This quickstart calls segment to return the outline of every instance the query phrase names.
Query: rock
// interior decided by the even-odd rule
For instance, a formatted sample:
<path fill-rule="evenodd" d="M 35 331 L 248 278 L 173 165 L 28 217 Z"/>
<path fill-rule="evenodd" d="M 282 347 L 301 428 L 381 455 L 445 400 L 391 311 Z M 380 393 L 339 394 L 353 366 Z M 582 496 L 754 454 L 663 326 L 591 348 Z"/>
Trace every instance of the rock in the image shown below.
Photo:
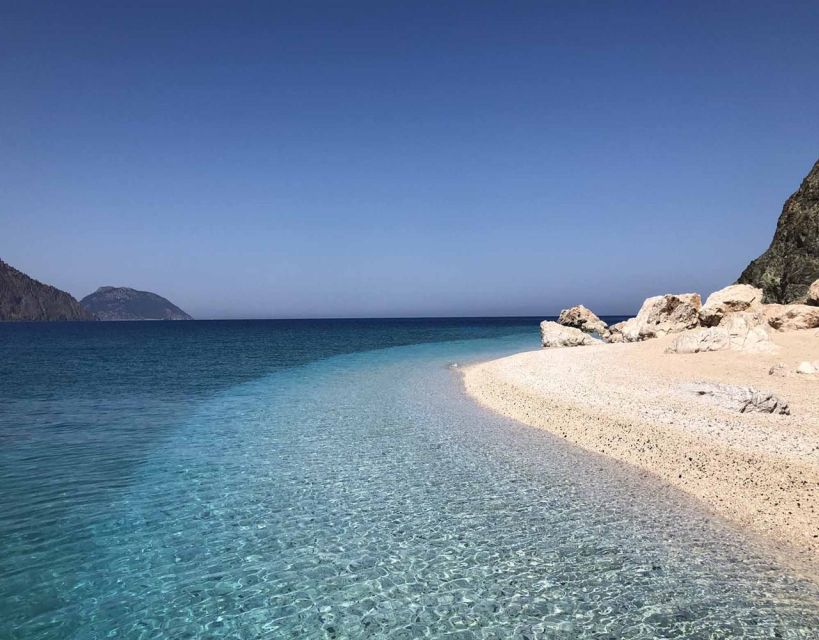
<path fill-rule="evenodd" d="M 819 161 L 817 161 L 798 189 L 786 202 L 780 215 L 771 245 L 760 257 L 750 263 L 738 279 L 738 283 L 749 284 L 761 288 L 764 293 L 764 303 L 791 303 L 803 301 L 812 282 L 819 278 Z"/>
<path fill-rule="evenodd" d="M 699 294 L 690 293 L 686 294 L 667 294 L 646 299 L 636 317 L 608 327 L 611 335 L 606 340 L 610 342 L 633 342 L 684 331 L 698 326 L 701 301 Z"/>
<path fill-rule="evenodd" d="M 811 375 L 819 373 L 819 361 L 810 362 L 808 361 L 802 361 L 795 369 L 790 367 L 784 363 L 780 362 L 770 368 L 768 373 L 771 375 L 781 377 L 789 377 L 795 374 L 807 375 Z"/>
<path fill-rule="evenodd" d="M 807 304 L 813 306 L 819 306 L 819 279 L 818 279 L 812 283 L 808 290 L 806 301 Z"/>
<path fill-rule="evenodd" d="M 817 371 L 816 363 L 806 362 L 808 361 L 802 361 L 798 366 L 795 372 L 799 374 L 810 375 L 815 374 Z"/>
<path fill-rule="evenodd" d="M 775 329 L 783 331 L 810 329 L 819 327 L 819 307 L 800 304 L 783 305 L 777 304 L 768 304 L 763 306 L 764 315 L 769 325 Z"/>
<path fill-rule="evenodd" d="M 707 327 L 717 326 L 729 314 L 738 312 L 758 310 L 761 306 L 763 294 L 762 290 L 747 284 L 740 284 L 726 287 L 711 294 L 699 312 L 699 317 L 702 324 Z"/>
<path fill-rule="evenodd" d="M 621 343 L 626 341 L 623 334 L 623 330 L 626 326 L 627 320 L 608 326 L 608 333 L 602 336 L 604 340 L 609 343 Z"/>
<path fill-rule="evenodd" d="M 762 314 L 745 311 L 733 313 L 724 317 L 721 326 L 696 329 L 681 333 L 670 347 L 666 348 L 666 353 L 696 353 L 712 351 L 732 350 L 746 352 L 770 352 L 776 350 L 776 345 L 772 342 Z"/>
<path fill-rule="evenodd" d="M 764 315 L 760 312 L 737 312 L 729 315 L 724 318 L 718 328 L 727 330 L 729 335 L 730 348 L 737 351 L 750 352 L 771 352 L 777 349 L 776 345 L 772 342 L 770 334 Z"/>
<path fill-rule="evenodd" d="M 693 293 L 685 294 L 668 294 L 647 299 L 643 304 L 637 318 L 643 323 L 654 328 L 655 333 L 672 333 L 695 327 L 699 323 L 698 314 L 701 304 L 700 294 Z"/>
<path fill-rule="evenodd" d="M 790 411 L 787 402 L 772 393 L 757 390 L 751 387 L 745 387 L 718 383 L 702 382 L 682 385 L 681 390 L 707 399 L 716 405 L 742 413 L 757 412 L 789 415 Z"/>
<path fill-rule="evenodd" d="M 782 377 L 787 377 L 791 375 L 791 371 L 785 364 L 781 362 L 774 365 L 769 369 L 768 374 L 773 376 Z"/>
<path fill-rule="evenodd" d="M 673 344 L 666 349 L 666 353 L 689 354 L 695 353 L 726 350 L 730 348 L 730 341 L 727 329 L 715 327 L 709 327 L 683 332 L 676 338 Z"/>
<path fill-rule="evenodd" d="M 168 300 L 152 292 L 141 291 L 125 287 L 114 287 L 107 286 L 99 288 L 93 293 L 83 298 L 80 302 L 85 308 L 92 312 L 101 320 L 192 320 L 189 315 Z"/>
<path fill-rule="evenodd" d="M 599 342 L 582 331 L 576 328 L 564 326 L 552 321 L 545 321 L 540 324 L 542 346 L 547 348 L 560 347 L 571 347 L 594 344 Z"/>
<path fill-rule="evenodd" d="M 609 331 L 608 335 L 604 336 L 604 340 L 609 343 L 621 343 L 631 341 L 626 339 L 626 332 L 638 339 L 636 328 L 636 318 L 631 318 L 631 319 L 614 324 L 609 326 Z"/>
<path fill-rule="evenodd" d="M 0 260 L 0 321 L 84 321 L 95 320 L 93 314 L 83 308 L 73 296 L 66 292 L 38 281 Z"/>
<path fill-rule="evenodd" d="M 578 305 L 567 309 L 562 310 L 558 319 L 558 323 L 562 325 L 579 329 L 586 333 L 596 333 L 602 336 L 608 333 L 608 325 L 589 309 L 582 305 Z"/>

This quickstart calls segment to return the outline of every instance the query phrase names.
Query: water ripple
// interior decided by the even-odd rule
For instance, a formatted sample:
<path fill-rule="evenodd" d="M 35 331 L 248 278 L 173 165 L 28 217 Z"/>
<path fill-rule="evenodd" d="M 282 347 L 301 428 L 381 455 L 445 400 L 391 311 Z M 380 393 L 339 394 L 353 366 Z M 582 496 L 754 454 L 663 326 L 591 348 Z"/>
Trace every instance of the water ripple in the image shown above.
<path fill-rule="evenodd" d="M 703 512 L 683 495 L 608 461 L 578 451 L 558 439 L 485 412 L 460 393 L 460 380 L 447 364 L 513 348 L 523 342 L 509 339 L 405 347 L 336 357 L 282 371 L 220 391 L 180 416 L 179 426 L 139 449 L 139 465 L 119 483 L 98 482 L 84 472 L 76 483 L 40 484 L 25 505 L 2 502 L 4 573 L 0 583 L 0 636 L 12 638 L 531 638 L 818 638 L 819 590 L 775 564 L 729 525 Z M 29 453 L 3 479 L 12 483 L 38 464 L 72 465 L 74 446 L 92 446 L 99 434 L 65 436 L 63 452 Z M 114 448 L 100 464 L 105 478 L 124 451 Z M 75 417 L 94 410 L 90 405 L 73 411 Z M 58 508 L 70 493 L 70 508 Z"/>

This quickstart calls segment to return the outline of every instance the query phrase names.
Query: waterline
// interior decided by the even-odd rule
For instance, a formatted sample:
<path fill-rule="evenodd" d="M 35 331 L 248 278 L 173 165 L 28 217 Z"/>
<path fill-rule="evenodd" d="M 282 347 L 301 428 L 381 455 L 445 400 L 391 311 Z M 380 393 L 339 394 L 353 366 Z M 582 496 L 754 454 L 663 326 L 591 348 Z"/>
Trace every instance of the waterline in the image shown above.
<path fill-rule="evenodd" d="M 36 541 L 41 547 L 6 580 L 3 636 L 32 638 L 101 637 L 113 633 L 126 638 L 262 638 L 461 637 L 465 638 L 556 637 L 634 638 L 669 637 L 810 637 L 819 626 L 818 591 L 750 548 L 742 535 L 656 482 L 568 446 L 551 436 L 488 413 L 462 394 L 458 374 L 447 366 L 531 347 L 529 336 L 417 345 L 339 356 L 283 370 L 221 391 L 205 401 L 153 449 L 124 488 L 113 492 L 109 504 L 72 508 L 61 528 L 62 538 Z"/>

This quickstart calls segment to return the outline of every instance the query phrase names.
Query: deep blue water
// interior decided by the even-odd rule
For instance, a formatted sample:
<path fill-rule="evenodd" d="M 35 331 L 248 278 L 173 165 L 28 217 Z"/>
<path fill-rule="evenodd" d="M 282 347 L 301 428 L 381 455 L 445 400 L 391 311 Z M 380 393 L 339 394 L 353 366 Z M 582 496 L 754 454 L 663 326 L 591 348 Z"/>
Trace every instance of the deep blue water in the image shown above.
<path fill-rule="evenodd" d="M 819 638 L 819 590 L 772 561 L 741 534 L 677 492 L 601 458 L 581 452 L 550 435 L 490 414 L 464 396 L 452 362 L 463 363 L 537 347 L 537 319 L 284 321 L 0 325 L 0 638 L 770 638 Z"/>

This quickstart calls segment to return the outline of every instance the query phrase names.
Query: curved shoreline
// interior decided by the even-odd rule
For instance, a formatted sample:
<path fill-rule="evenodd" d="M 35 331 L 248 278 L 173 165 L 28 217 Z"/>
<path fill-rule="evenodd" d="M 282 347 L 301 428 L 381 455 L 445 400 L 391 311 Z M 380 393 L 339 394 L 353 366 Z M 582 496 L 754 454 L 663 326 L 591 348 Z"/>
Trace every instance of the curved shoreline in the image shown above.
<path fill-rule="evenodd" d="M 819 376 L 774 377 L 767 372 L 775 363 L 803 359 L 819 359 L 819 337 L 810 331 L 776 335 L 777 354 L 721 352 L 689 355 L 664 354 L 669 337 L 639 343 L 551 349 L 523 353 L 466 367 L 462 370 L 465 391 L 482 405 L 533 427 L 543 428 L 587 450 L 603 454 L 656 475 L 672 485 L 703 501 L 710 509 L 767 540 L 781 556 L 804 569 L 815 579 L 819 574 Z M 702 380 L 749 386 L 774 391 L 791 403 L 791 415 L 737 413 L 714 405 L 681 390 L 683 384 Z"/>

